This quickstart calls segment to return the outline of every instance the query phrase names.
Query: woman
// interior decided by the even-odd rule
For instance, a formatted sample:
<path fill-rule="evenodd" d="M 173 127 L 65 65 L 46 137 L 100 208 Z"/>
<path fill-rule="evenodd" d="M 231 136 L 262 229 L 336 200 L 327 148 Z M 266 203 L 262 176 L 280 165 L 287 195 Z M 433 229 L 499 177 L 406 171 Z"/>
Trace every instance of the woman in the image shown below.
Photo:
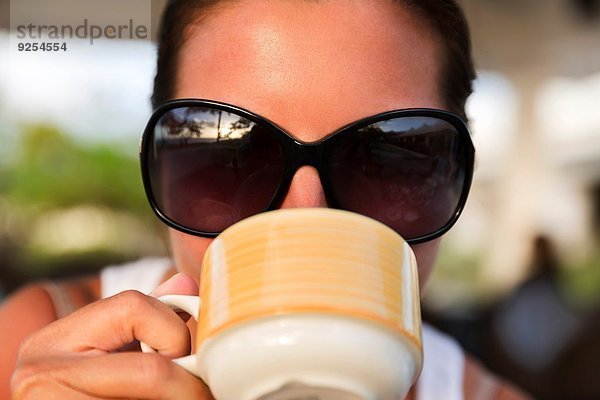
<path fill-rule="evenodd" d="M 163 22 L 153 100 L 155 106 L 176 98 L 207 99 L 244 108 L 271 121 L 301 141 L 315 142 L 350 122 L 391 110 L 418 108 L 448 110 L 464 117 L 464 105 L 474 77 L 467 29 L 459 9 L 451 0 L 389 1 L 353 0 L 305 1 L 273 0 L 193 1 L 170 1 Z M 211 399 L 207 386 L 168 360 L 190 352 L 188 328 L 194 333 L 194 322 L 185 323 L 153 297 L 168 293 L 196 294 L 201 257 L 212 239 L 197 232 L 217 233 L 226 225 L 256 210 L 220 209 L 223 202 L 209 201 L 195 211 L 210 209 L 211 215 L 177 214 L 183 207 L 170 207 L 185 195 L 181 187 L 162 185 L 161 192 L 152 194 L 170 225 L 182 224 L 185 229 L 169 229 L 174 267 L 170 270 L 145 264 L 105 272 L 102 277 L 72 285 L 71 295 L 86 304 L 82 291 L 98 299 L 116 290 L 127 274 L 139 277 L 152 274 L 165 282 L 148 296 L 131 290 L 96 302 L 53 323 L 59 315 L 50 290 L 36 285 L 22 290 L 5 304 L 0 316 L 2 327 L 17 316 L 26 319 L 2 350 L 2 385 L 6 387 L 16 359 L 17 365 L 12 381 L 13 397 L 20 399 L 40 398 L 81 399 L 114 398 L 178 399 Z M 447 338 L 438 340 L 453 354 L 456 386 L 437 391 L 435 382 L 414 386 L 408 398 L 447 398 L 488 399 L 523 398 L 455 351 Z M 300 165 L 275 206 L 280 207 L 327 207 L 332 198 L 313 165 Z M 399 228 L 400 233 L 415 232 L 414 236 L 428 239 L 412 246 L 418 261 L 421 286 L 427 281 L 437 256 L 440 239 L 431 234 L 435 227 L 421 227 L 418 222 Z M 159 350 L 160 355 L 119 351 L 137 339 Z M 374 203 L 373 212 L 390 205 L 369 194 Z M 425 192 L 436 183 L 422 182 L 417 189 Z M 158 178 L 147 178 L 147 185 L 161 186 Z M 406 221 L 412 214 L 396 209 Z M 31 333 L 17 356 L 19 344 Z M 134 280 L 129 287 L 142 289 Z M 246 198 L 238 208 L 254 200 Z M 357 188 L 353 196 L 365 195 Z M 444 230 L 452 221 L 444 221 Z"/>

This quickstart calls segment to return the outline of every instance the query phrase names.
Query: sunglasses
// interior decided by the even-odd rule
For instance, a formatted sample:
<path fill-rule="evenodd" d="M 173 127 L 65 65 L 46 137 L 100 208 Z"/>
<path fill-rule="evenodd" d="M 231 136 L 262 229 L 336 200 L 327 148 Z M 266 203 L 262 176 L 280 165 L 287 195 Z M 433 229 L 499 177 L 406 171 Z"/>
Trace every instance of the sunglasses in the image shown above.
<path fill-rule="evenodd" d="M 467 126 L 458 115 L 434 109 L 411 109 L 388 111 L 353 122 L 315 142 L 303 142 L 265 118 L 236 106 L 209 100 L 182 99 L 170 101 L 155 110 L 148 123 L 142 138 L 140 158 L 144 185 L 149 202 L 157 216 L 168 225 L 185 233 L 205 237 L 214 237 L 231 225 L 250 216 L 277 208 L 283 200 L 297 169 L 304 165 L 314 167 L 318 172 L 328 206 L 358 213 L 373 218 L 392 228 L 411 244 L 428 241 L 445 233 L 457 220 L 465 204 L 471 183 L 474 159 L 474 149 Z"/>

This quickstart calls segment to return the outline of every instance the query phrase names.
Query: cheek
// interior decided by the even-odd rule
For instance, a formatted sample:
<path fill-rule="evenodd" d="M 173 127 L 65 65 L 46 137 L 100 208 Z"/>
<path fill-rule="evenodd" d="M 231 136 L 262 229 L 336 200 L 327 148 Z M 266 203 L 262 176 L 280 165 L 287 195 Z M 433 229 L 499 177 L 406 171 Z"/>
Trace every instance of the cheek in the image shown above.
<path fill-rule="evenodd" d="M 439 238 L 428 242 L 415 245 L 412 246 L 412 250 L 414 251 L 418 266 L 419 284 L 421 292 L 430 276 L 436 261 L 441 242 L 441 238 Z"/>
<path fill-rule="evenodd" d="M 173 258 L 178 272 L 182 272 L 192 277 L 199 283 L 202 259 L 207 248 L 214 239 L 198 237 L 180 232 L 173 229 L 169 229 L 169 235 L 172 253 Z"/>

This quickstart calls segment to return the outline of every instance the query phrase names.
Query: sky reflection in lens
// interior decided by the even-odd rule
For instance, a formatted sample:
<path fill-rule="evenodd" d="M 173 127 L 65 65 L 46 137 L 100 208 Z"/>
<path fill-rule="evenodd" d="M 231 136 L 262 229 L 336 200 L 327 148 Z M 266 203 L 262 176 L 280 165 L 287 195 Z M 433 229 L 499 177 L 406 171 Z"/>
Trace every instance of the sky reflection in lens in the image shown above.
<path fill-rule="evenodd" d="M 255 124 L 248 120 L 237 115 L 219 110 L 200 107 L 181 107 L 169 111 L 162 116 L 156 127 L 155 133 L 157 138 L 161 140 L 192 139 L 218 141 L 223 140 L 240 139 L 251 131 Z"/>

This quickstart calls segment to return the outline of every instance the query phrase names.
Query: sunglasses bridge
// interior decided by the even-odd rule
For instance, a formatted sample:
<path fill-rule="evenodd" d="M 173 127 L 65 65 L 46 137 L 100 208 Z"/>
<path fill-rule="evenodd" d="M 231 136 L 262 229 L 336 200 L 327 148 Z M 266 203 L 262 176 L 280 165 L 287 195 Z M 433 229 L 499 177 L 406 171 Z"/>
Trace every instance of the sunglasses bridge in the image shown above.
<path fill-rule="evenodd" d="M 286 158 L 288 158 L 290 169 L 292 169 L 294 173 L 303 166 L 311 166 L 320 171 L 320 166 L 322 162 L 323 148 L 323 142 L 322 140 L 310 143 L 301 142 L 295 139 L 291 139 L 291 146 L 287 146 L 287 151 Z"/>
<path fill-rule="evenodd" d="M 271 206 L 276 208 L 280 206 L 289 190 L 294 176 L 300 168 L 307 166 L 315 169 L 319 178 L 319 184 L 324 194 L 327 206 L 336 208 L 337 202 L 333 199 L 331 194 L 327 187 L 326 177 L 324 176 L 326 169 L 324 157 L 325 152 L 324 147 L 326 138 L 313 142 L 302 142 L 292 137 L 285 133 L 285 139 L 283 145 L 285 169 L 285 173 L 273 199 Z"/>

